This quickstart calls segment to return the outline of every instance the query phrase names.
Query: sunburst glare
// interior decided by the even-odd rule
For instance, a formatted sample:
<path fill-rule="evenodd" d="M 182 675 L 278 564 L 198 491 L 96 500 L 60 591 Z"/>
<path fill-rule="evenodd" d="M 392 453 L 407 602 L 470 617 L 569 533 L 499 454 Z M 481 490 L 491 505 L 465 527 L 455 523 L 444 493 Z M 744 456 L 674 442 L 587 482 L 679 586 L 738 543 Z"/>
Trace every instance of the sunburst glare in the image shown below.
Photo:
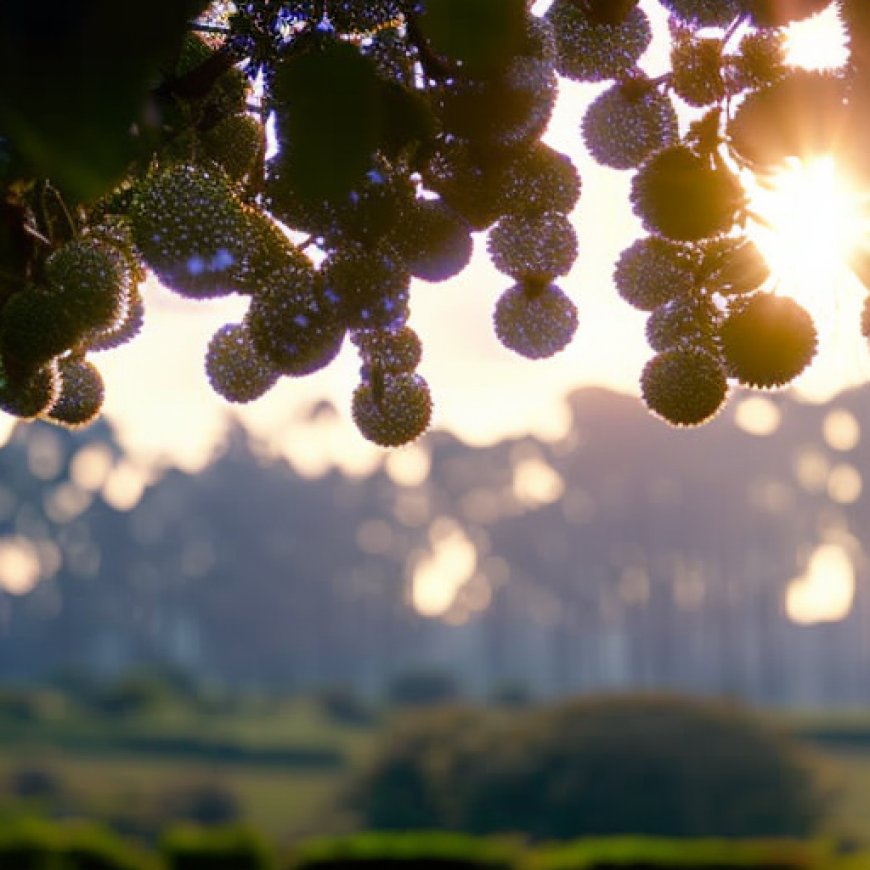
<path fill-rule="evenodd" d="M 830 330 L 841 317 L 845 308 L 851 309 L 859 290 L 849 268 L 849 260 L 868 237 L 870 226 L 867 197 L 859 192 L 839 170 L 833 156 L 823 156 L 808 161 L 792 160 L 777 174 L 759 183 L 748 183 L 753 212 L 757 217 L 750 227 L 751 234 L 770 265 L 779 292 L 794 298 L 814 315 L 820 330 Z"/>

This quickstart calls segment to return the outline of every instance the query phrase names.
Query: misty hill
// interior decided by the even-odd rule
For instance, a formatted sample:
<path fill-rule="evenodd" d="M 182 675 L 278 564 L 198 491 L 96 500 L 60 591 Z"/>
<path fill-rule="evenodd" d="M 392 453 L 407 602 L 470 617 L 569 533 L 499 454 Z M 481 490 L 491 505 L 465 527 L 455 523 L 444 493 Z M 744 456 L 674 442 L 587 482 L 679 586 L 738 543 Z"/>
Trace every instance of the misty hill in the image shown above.
<path fill-rule="evenodd" d="M 471 691 L 520 682 L 539 695 L 606 687 L 663 686 L 740 694 L 760 701 L 799 703 L 870 703 L 870 642 L 866 560 L 860 539 L 870 527 L 867 498 L 860 498 L 861 470 L 870 467 L 870 439 L 860 439 L 861 426 L 870 426 L 870 392 L 853 390 L 829 406 L 802 405 L 785 395 L 770 397 L 781 424 L 770 438 L 750 434 L 734 423 L 739 402 L 702 430 L 675 431 L 650 417 L 637 400 L 588 388 L 569 398 L 574 424 L 567 438 L 552 444 L 526 438 L 475 450 L 442 433 L 431 433 L 412 454 L 429 475 L 380 472 L 359 480 L 332 473 L 315 481 L 303 478 L 282 462 L 262 458 L 237 429 L 222 452 L 199 476 L 170 471 L 146 490 L 132 510 L 118 510 L 88 490 L 78 453 L 97 445 L 111 464 L 123 459 L 106 426 L 72 434 L 36 425 L 19 427 L 0 456 L 0 580 L 4 546 L 30 541 L 44 578 L 29 594 L 0 594 L 0 677 L 34 677 L 72 668 L 108 676 L 136 663 L 169 663 L 229 684 L 293 687 L 345 683 L 376 693 L 396 673 L 433 665 L 454 670 Z M 840 554 L 840 575 L 827 577 L 822 559 L 812 582 L 791 589 L 788 606 L 802 618 L 827 591 L 845 601 L 843 620 L 810 626 L 796 624 L 785 612 L 789 585 L 823 544 Z"/>

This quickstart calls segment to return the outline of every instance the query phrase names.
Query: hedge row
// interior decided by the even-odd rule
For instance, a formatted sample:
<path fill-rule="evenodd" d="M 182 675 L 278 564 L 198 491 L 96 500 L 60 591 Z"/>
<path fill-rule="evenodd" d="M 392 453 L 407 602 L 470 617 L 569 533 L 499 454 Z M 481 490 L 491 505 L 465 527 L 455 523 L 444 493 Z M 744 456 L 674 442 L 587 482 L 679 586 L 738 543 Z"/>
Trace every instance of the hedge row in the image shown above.
<path fill-rule="evenodd" d="M 12 870 L 157 870 L 161 866 L 154 856 L 146 854 L 102 828 L 79 826 L 63 827 L 36 820 L 28 820 L 0 827 L 0 868 Z"/>
<path fill-rule="evenodd" d="M 146 854 L 104 830 L 90 827 L 52 825 L 45 822 L 30 821 L 0 828 L 0 868 L 12 870 L 378 870 L 602 870 L 838 870 L 870 870 L 870 854 L 839 856 L 823 844 L 790 841 L 678 840 L 624 837 L 585 841 L 554 847 L 526 848 L 518 841 L 490 839 L 440 832 L 389 834 L 372 833 L 312 841 L 302 844 L 281 861 L 260 836 L 244 828 L 206 829 L 179 826 L 166 834 L 157 854 Z"/>

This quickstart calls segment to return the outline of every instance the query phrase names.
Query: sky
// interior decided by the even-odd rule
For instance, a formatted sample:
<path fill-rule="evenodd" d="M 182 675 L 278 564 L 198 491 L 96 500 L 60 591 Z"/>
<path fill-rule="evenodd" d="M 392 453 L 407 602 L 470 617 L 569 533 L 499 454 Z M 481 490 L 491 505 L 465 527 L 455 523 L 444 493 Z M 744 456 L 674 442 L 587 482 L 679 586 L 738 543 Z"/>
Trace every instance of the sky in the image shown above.
<path fill-rule="evenodd" d="M 432 428 L 447 429 L 469 444 L 482 445 L 525 434 L 558 440 L 570 425 L 563 396 L 581 386 L 602 386 L 638 396 L 638 376 L 650 353 L 643 336 L 645 318 L 618 298 L 611 278 L 614 260 L 642 231 L 628 204 L 630 174 L 599 167 L 584 152 L 578 131 L 584 108 L 605 86 L 562 82 L 556 110 L 544 140 L 573 157 L 583 180 L 582 196 L 572 217 L 578 233 L 579 255 L 574 268 L 560 284 L 579 306 L 579 330 L 571 346 L 551 359 L 532 362 L 501 347 L 492 330 L 492 312 L 499 294 L 513 282 L 493 269 L 485 253 L 485 234 L 476 235 L 474 260 L 458 278 L 440 284 L 414 283 L 410 324 L 423 339 L 424 355 L 420 371 L 431 385 L 435 406 Z M 143 478 L 170 464 L 193 472 L 207 463 L 234 415 L 243 422 L 267 453 L 285 456 L 302 474 L 317 475 L 336 465 L 351 474 L 367 473 L 384 460 L 385 452 L 362 439 L 350 418 L 350 398 L 358 379 L 358 359 L 349 341 L 333 365 L 305 379 L 284 379 L 263 398 L 247 406 L 230 406 L 209 388 L 202 361 L 210 337 L 223 323 L 239 321 L 247 303 L 239 298 L 194 302 L 178 297 L 149 280 L 143 291 L 147 311 L 144 333 L 123 348 L 94 357 L 106 380 L 105 412 Z M 832 397 L 838 390 L 870 379 L 870 357 L 856 327 L 855 306 L 861 303 L 855 280 L 843 270 L 814 271 L 802 260 L 791 268 L 799 293 L 813 298 L 822 333 L 822 348 L 816 363 L 795 385 L 800 396 L 816 401 Z M 666 19 L 660 5 L 646 2 L 657 36 L 641 64 L 652 75 L 667 69 Z M 815 62 L 832 28 L 813 22 L 796 29 L 795 45 L 811 45 L 801 56 Z M 0 442 L 15 421 L 0 414 Z M 333 403 L 338 414 L 325 411 L 323 400 Z M 812 238 L 816 227 L 798 229 Z M 785 214 L 794 213 L 794 203 L 786 202 Z"/>

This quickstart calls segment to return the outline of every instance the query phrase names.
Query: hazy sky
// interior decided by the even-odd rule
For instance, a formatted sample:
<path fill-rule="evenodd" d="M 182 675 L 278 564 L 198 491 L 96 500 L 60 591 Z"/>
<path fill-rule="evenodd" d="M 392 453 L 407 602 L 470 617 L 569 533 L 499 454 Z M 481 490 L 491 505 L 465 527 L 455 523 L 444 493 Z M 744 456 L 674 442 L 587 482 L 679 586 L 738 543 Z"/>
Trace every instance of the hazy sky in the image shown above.
<path fill-rule="evenodd" d="M 485 443 L 530 432 L 557 438 L 567 424 L 563 395 L 582 385 L 601 385 L 636 394 L 639 373 L 650 353 L 643 338 L 644 317 L 617 298 L 611 277 L 614 260 L 641 230 L 628 205 L 629 174 L 601 168 L 587 157 L 580 142 L 579 127 L 584 107 L 603 87 L 563 83 L 560 99 L 545 140 L 574 158 L 583 179 L 583 193 L 573 217 L 578 231 L 579 256 L 572 272 L 560 282 L 579 307 L 580 326 L 572 346 L 549 361 L 532 362 L 516 356 L 498 344 L 490 322 L 495 301 L 512 280 L 493 270 L 485 254 L 485 236 L 476 237 L 476 255 L 471 265 L 453 281 L 440 284 L 416 283 L 412 292 L 412 324 L 424 341 L 424 356 L 420 371 L 430 383 L 435 403 L 433 426 L 449 429 L 468 442 Z M 231 408 L 211 391 L 203 371 L 203 355 L 210 336 L 222 323 L 239 321 L 246 301 L 236 298 L 198 303 L 183 300 L 151 282 L 145 287 L 147 314 L 144 334 L 124 348 L 95 357 L 107 383 L 106 413 L 137 462 L 173 462 L 191 470 L 205 463 L 226 426 L 227 414 L 236 412 L 269 449 L 286 455 L 300 470 L 315 474 L 335 461 L 347 469 L 362 471 L 380 460 L 384 452 L 362 440 L 349 417 L 350 397 L 358 378 L 358 359 L 349 341 L 333 366 L 305 379 L 283 379 L 268 395 L 250 406 Z M 822 291 L 823 354 L 799 385 L 804 395 L 824 399 L 840 388 L 870 378 L 868 354 L 851 311 L 859 297 L 847 273 L 832 275 L 812 276 L 813 286 Z M 659 4 L 645 2 L 660 34 L 641 64 L 652 75 L 666 68 L 666 41 L 662 40 L 664 17 Z M 310 418 L 310 408 L 324 398 L 334 403 L 340 413 Z M 832 287 L 815 287 L 820 283 L 846 285 L 852 295 L 835 295 Z M 0 439 L 14 421 L 0 414 Z M 819 47 L 823 31 L 815 29 L 811 42 Z"/>

